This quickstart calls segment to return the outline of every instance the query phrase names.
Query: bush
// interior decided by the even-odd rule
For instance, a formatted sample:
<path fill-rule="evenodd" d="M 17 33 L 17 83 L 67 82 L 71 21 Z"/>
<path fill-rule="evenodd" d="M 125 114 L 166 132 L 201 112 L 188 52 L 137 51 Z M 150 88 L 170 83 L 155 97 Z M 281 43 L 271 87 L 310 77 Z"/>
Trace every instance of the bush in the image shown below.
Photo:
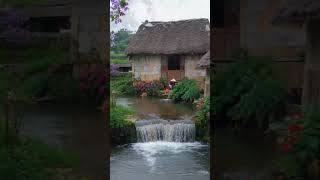
<path fill-rule="evenodd" d="M 177 102 L 178 101 L 192 102 L 200 97 L 200 91 L 198 86 L 195 80 L 188 79 L 184 79 L 175 86 L 169 95 L 169 99 L 170 97 L 172 100 Z"/>
<path fill-rule="evenodd" d="M 148 96 L 160 96 L 162 95 L 162 91 L 164 88 L 163 84 L 158 81 L 154 80 L 150 82 L 139 81 L 135 82 L 134 81 L 133 87 L 135 88 L 136 94 L 140 95 L 141 94 L 145 92 L 146 92 Z"/>
<path fill-rule="evenodd" d="M 316 108 L 311 108 L 304 113 L 305 115 L 294 116 L 288 121 L 289 123 L 278 127 L 276 132 L 281 133 L 284 140 L 281 144 L 281 148 L 283 152 L 282 156 L 277 161 L 280 168 L 284 170 L 285 174 L 288 179 L 313 179 L 311 169 L 319 172 L 320 169 L 319 164 L 314 164 L 314 162 L 319 163 L 320 157 L 320 112 L 318 107 Z M 318 176 L 319 179 L 319 173 Z"/>
<path fill-rule="evenodd" d="M 136 92 L 133 86 L 133 82 L 130 73 L 129 75 L 123 74 L 116 77 L 114 77 L 111 79 L 110 88 L 111 91 L 109 92 L 115 91 L 120 95 L 135 95 L 136 93 Z"/>
<path fill-rule="evenodd" d="M 201 102 L 200 109 L 196 114 L 196 119 L 197 117 L 195 124 L 196 125 L 197 137 L 202 141 L 208 141 L 209 136 L 210 121 L 209 123 L 210 117 L 210 101 L 209 97 L 204 98 L 204 101 Z M 211 113 L 213 113 L 212 111 Z"/>
<path fill-rule="evenodd" d="M 111 128 L 122 128 L 128 125 L 132 124 L 132 122 L 126 120 L 127 116 L 134 114 L 134 113 L 133 109 L 119 105 L 115 105 L 117 106 L 112 106 L 110 110 L 110 124 L 109 124 Z"/>
<path fill-rule="evenodd" d="M 214 79 L 213 92 L 214 92 L 213 97 L 215 100 L 215 108 L 218 115 L 226 115 L 234 121 L 234 124 L 241 126 L 250 124 L 254 124 L 263 129 L 267 128 L 268 119 L 274 118 L 278 115 L 282 113 L 286 102 L 286 88 L 282 85 L 284 84 L 275 77 L 271 60 L 262 58 L 245 57 L 234 64 L 229 66 L 226 70 L 216 74 Z"/>

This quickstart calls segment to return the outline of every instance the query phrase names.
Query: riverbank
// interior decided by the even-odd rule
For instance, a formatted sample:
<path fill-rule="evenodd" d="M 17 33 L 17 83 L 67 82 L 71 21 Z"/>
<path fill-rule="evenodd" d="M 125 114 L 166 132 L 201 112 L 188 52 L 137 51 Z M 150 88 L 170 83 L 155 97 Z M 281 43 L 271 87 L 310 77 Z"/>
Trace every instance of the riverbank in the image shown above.
<path fill-rule="evenodd" d="M 57 146 L 67 150 L 71 153 L 79 154 L 79 166 L 71 171 L 69 170 L 64 171 L 64 175 L 72 177 L 75 179 L 79 179 L 83 177 L 89 177 L 92 179 L 106 179 L 107 175 L 106 171 L 108 159 L 106 154 L 107 150 L 107 136 L 105 120 L 100 110 L 95 107 L 89 105 L 85 106 L 77 105 L 70 106 L 70 105 L 45 103 L 41 104 L 20 104 L 21 112 L 21 128 L 20 132 L 22 137 L 36 137 L 51 146 L 55 147 Z"/>

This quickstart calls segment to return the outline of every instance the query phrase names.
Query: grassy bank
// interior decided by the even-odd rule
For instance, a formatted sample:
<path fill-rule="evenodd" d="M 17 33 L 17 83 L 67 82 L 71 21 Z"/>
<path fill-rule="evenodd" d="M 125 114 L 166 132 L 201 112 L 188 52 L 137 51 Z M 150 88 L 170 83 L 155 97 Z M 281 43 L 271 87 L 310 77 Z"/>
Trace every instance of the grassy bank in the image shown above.
<path fill-rule="evenodd" d="M 59 179 L 58 177 L 62 175 L 58 170 L 66 169 L 75 168 L 79 165 L 79 160 L 78 156 L 63 149 L 58 147 L 54 147 L 49 145 L 38 139 L 32 138 L 19 138 L 17 142 L 14 147 L 8 147 L 5 142 L 6 142 L 5 124 L 2 119 L 0 122 L 0 179 L 20 180 L 25 179 L 39 180 L 46 179 Z"/>
<path fill-rule="evenodd" d="M 110 108 L 110 120 L 109 124 L 111 129 L 112 138 L 112 144 L 115 145 L 130 143 L 136 142 L 136 136 L 135 123 L 129 119 L 131 115 L 132 117 L 135 113 L 133 109 L 128 107 L 126 107 L 119 105 L 112 105 Z"/>

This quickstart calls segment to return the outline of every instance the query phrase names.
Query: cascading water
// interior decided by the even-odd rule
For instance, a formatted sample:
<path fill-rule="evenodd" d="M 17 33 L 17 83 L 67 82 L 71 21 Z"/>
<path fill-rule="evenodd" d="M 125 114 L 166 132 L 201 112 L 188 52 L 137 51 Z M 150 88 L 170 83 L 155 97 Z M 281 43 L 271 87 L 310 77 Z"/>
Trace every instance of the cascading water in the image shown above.
<path fill-rule="evenodd" d="M 111 156 L 110 163 L 110 180 L 164 180 L 209 180 L 209 146 L 195 141 L 196 128 L 192 120 L 195 114 L 191 107 L 184 104 L 180 104 L 172 103 L 167 100 L 148 98 L 134 98 L 131 105 L 137 112 L 139 120 L 135 122 L 137 137 L 137 142 L 117 147 Z M 131 102 L 127 100 L 122 102 Z"/>
<path fill-rule="evenodd" d="M 183 121 L 171 121 L 171 122 L 163 120 L 156 120 L 152 121 L 148 120 L 150 121 L 137 121 L 136 124 L 137 138 L 138 142 L 151 142 L 156 141 L 177 142 L 194 142 L 195 138 L 195 124 L 192 122 L 187 120 Z"/>

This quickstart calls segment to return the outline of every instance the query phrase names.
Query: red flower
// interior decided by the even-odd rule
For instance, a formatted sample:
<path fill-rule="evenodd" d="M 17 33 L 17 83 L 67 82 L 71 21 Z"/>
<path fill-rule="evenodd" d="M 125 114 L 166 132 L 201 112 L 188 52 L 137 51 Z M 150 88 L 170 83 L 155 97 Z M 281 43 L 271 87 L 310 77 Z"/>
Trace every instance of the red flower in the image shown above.
<path fill-rule="evenodd" d="M 301 131 L 303 128 L 303 127 L 297 124 L 292 124 L 294 125 L 290 125 L 288 128 L 288 129 L 290 133 L 297 132 Z"/>
<path fill-rule="evenodd" d="M 283 143 L 281 146 L 282 151 L 287 152 L 290 150 L 291 146 L 289 143 Z"/>

